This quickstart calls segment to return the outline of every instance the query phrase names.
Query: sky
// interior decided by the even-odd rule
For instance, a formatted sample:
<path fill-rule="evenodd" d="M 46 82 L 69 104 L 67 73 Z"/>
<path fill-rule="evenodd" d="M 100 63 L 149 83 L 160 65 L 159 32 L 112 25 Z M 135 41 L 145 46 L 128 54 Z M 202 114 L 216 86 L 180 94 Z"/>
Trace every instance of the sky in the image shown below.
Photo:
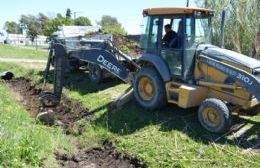
<path fill-rule="evenodd" d="M 1 17 L 0 18 L 0 32 L 4 26 L 5 21 L 14 21 L 18 22 L 21 15 L 24 14 L 29 14 L 36 15 L 40 12 L 48 16 L 53 17 L 58 13 L 65 15 L 67 8 L 70 8 L 72 13 L 76 12 L 76 17 L 81 16 L 87 16 L 91 21 L 93 25 L 96 25 L 97 21 L 99 21 L 103 15 L 108 15 L 116 17 L 129 34 L 136 34 L 140 33 L 140 26 L 142 23 L 142 10 L 146 8 L 159 7 L 185 7 L 187 0 L 129 0 L 125 1 L 121 0 L 3 0 L 0 4 Z M 194 0 L 190 0 L 190 6 L 196 6 Z"/>

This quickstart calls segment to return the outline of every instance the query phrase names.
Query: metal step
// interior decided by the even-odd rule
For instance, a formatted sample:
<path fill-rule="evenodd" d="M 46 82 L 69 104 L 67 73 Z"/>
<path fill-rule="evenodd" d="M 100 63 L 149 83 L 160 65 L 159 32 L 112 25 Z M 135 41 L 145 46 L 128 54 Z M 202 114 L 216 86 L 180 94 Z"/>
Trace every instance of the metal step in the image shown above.
<path fill-rule="evenodd" d="M 171 92 L 176 93 L 178 94 L 180 90 L 179 87 L 180 89 L 181 84 L 179 83 L 174 82 L 170 82 L 166 84 L 166 86 L 167 92 Z"/>
<path fill-rule="evenodd" d="M 168 103 L 178 104 L 178 102 L 174 100 L 168 100 Z"/>
<path fill-rule="evenodd" d="M 170 82 L 166 84 L 167 94 L 167 98 L 169 103 L 178 104 L 179 95 L 180 89 L 179 89 L 181 85 L 181 84 L 174 82 Z"/>
<path fill-rule="evenodd" d="M 166 89 L 170 92 L 173 92 L 178 94 L 180 90 L 179 88 L 170 88 Z"/>

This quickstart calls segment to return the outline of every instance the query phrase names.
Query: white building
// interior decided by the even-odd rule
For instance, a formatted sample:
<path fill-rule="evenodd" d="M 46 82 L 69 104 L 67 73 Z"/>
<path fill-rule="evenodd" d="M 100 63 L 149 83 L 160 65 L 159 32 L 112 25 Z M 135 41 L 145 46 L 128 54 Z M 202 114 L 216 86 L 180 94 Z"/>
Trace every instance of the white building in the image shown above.
<path fill-rule="evenodd" d="M 53 36 L 65 38 L 68 37 L 74 37 L 83 36 L 88 33 L 98 32 L 100 29 L 100 27 L 98 26 L 59 26 L 57 31 L 53 33 Z M 48 45 L 47 38 L 46 36 L 42 36 L 40 35 L 35 38 L 34 42 L 31 42 L 30 38 L 28 38 L 25 32 L 25 30 L 23 34 L 7 34 L 5 39 L 3 41 L 6 40 L 7 43 L 11 45 L 35 45 L 44 46 Z M 0 38 L 0 44 L 2 40 L 1 37 Z"/>
<path fill-rule="evenodd" d="M 100 27 L 98 26 L 59 26 L 57 31 L 53 33 L 53 36 L 62 37 L 60 38 L 73 37 L 84 36 L 85 34 L 90 33 L 98 32 L 100 29 Z"/>
<path fill-rule="evenodd" d="M 7 34 L 6 41 L 8 44 L 15 45 L 37 45 L 35 44 L 42 46 L 48 45 L 47 38 L 46 36 L 37 36 L 34 40 L 34 42 L 31 41 L 26 35 L 22 34 Z"/>
<path fill-rule="evenodd" d="M 48 45 L 47 36 L 45 36 L 39 35 L 39 37 L 38 35 L 36 39 L 35 37 L 35 43 L 36 41 L 37 45 L 43 46 Z"/>
<path fill-rule="evenodd" d="M 4 43 L 5 39 L 4 33 L 0 32 L 0 44 L 3 43 Z"/>

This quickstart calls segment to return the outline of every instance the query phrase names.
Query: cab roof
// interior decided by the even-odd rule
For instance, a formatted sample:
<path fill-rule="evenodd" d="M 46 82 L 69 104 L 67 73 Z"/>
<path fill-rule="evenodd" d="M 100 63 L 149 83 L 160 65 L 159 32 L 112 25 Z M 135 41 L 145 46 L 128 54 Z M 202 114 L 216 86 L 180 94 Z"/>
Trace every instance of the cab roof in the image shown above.
<path fill-rule="evenodd" d="M 208 14 L 214 12 L 214 11 L 207 9 L 203 8 L 189 7 L 180 8 L 176 7 L 173 7 L 169 8 L 152 8 L 144 9 L 143 11 L 143 15 L 163 15 L 180 14 L 192 14 L 196 11 L 198 12 L 202 12 L 206 14 Z"/>

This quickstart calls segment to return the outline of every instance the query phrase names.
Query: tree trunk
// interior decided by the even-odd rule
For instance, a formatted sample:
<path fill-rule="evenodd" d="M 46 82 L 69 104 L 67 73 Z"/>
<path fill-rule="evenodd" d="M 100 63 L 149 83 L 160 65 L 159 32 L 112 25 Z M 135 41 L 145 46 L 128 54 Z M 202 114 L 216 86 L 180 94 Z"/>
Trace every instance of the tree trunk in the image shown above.
<path fill-rule="evenodd" d="M 253 47 L 254 52 L 255 50 L 254 56 L 253 54 L 254 57 L 259 59 L 260 57 L 260 31 L 259 29 L 256 35 L 255 41 Z"/>

